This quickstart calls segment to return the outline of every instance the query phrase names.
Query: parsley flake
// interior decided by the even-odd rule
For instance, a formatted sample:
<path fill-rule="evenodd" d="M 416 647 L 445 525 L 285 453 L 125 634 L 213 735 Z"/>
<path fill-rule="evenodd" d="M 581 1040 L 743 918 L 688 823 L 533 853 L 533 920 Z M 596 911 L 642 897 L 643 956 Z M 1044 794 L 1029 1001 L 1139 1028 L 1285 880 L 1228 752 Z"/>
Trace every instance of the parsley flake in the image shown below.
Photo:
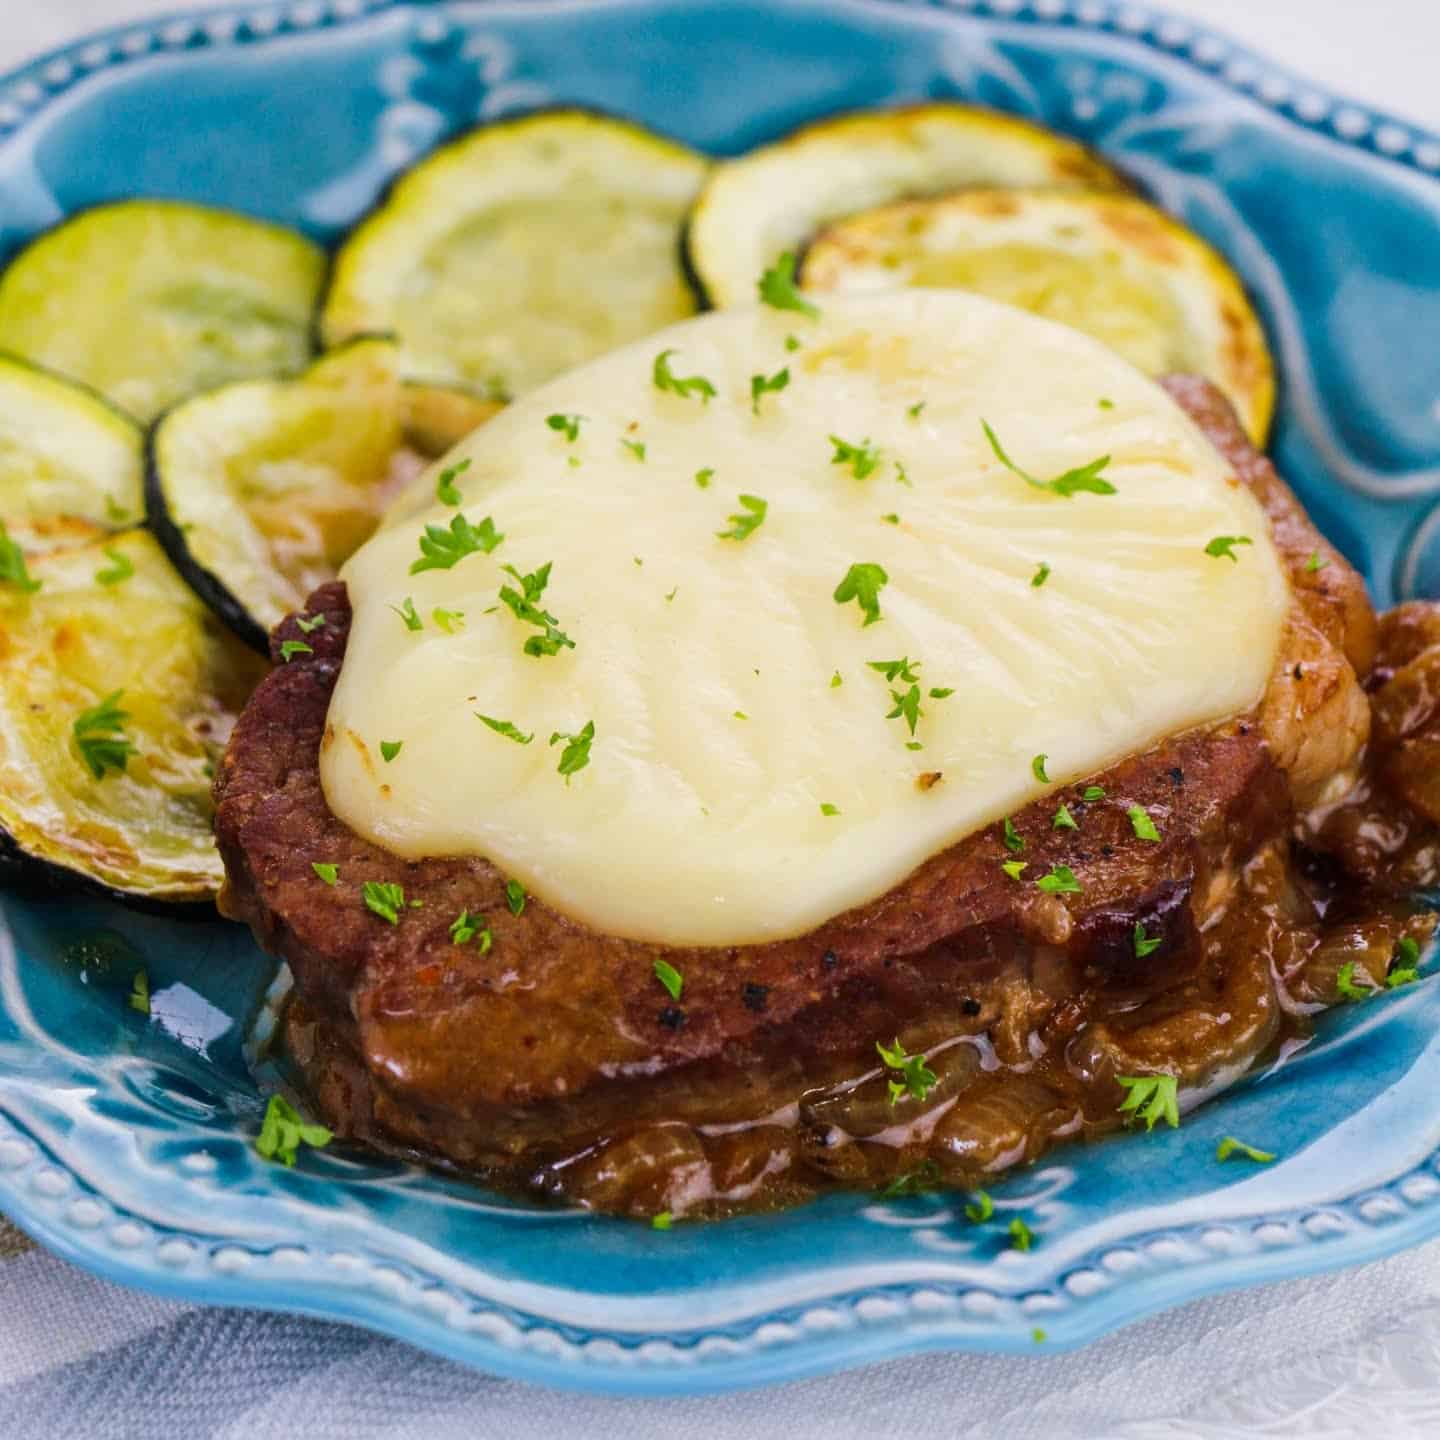
<path fill-rule="evenodd" d="M 1002 862 L 1001 868 L 1004 873 L 1012 879 L 1018 882 L 1021 878 L 1025 869 L 1029 867 L 1027 862 L 1016 860 Z"/>
<path fill-rule="evenodd" d="M 1145 958 L 1159 948 L 1163 943 L 1163 937 L 1151 937 L 1147 936 L 1144 923 L 1136 921 L 1133 932 L 1133 945 L 1134 953 L 1137 958 Z"/>
<path fill-rule="evenodd" d="M 1224 1162 L 1234 1154 L 1261 1164 L 1266 1164 L 1274 1161 L 1276 1157 L 1274 1153 L 1261 1150 L 1233 1137 L 1226 1136 L 1219 1142 L 1216 1152 L 1217 1161 Z"/>
<path fill-rule="evenodd" d="M 423 623 L 417 611 L 412 598 L 407 596 L 401 606 L 389 606 L 402 620 L 408 631 L 417 632 L 423 630 Z"/>
<path fill-rule="evenodd" d="M 831 689 L 841 687 L 843 683 L 843 678 L 838 670 L 833 672 L 829 685 Z"/>
<path fill-rule="evenodd" d="M 1328 566 L 1329 562 L 1328 558 L 1322 556 L 1319 551 L 1313 551 L 1309 557 L 1304 567 L 1305 573 L 1317 573 Z"/>
<path fill-rule="evenodd" d="M 379 746 L 382 757 L 385 763 L 389 763 L 397 757 L 403 745 L 404 741 L 381 741 Z"/>
<path fill-rule="evenodd" d="M 507 881 L 505 889 L 507 905 L 513 915 L 519 917 L 524 911 L 527 898 L 526 892 L 522 884 L 517 880 L 512 879 Z"/>
<path fill-rule="evenodd" d="M 471 461 L 467 457 L 455 465 L 442 470 L 436 482 L 436 495 L 438 500 L 447 506 L 458 507 L 463 503 L 463 497 L 454 483 L 455 479 L 470 467 Z"/>
<path fill-rule="evenodd" d="M 546 417 L 545 423 L 551 430 L 564 435 L 567 443 L 574 443 L 578 438 L 581 424 L 586 417 L 577 414 L 555 413 Z"/>
<path fill-rule="evenodd" d="M 653 969 L 655 977 L 663 986 L 672 1000 L 678 1001 L 681 997 L 684 982 L 682 974 L 665 960 L 657 958 L 654 962 Z"/>
<path fill-rule="evenodd" d="M 695 473 L 694 479 L 697 486 L 702 489 L 708 488 L 715 473 L 714 467 L 706 467 L 699 470 Z"/>
<path fill-rule="evenodd" d="M 455 634 L 457 629 L 463 629 L 464 612 L 448 610 L 442 607 L 436 607 L 432 612 L 432 618 L 438 627 L 446 634 Z"/>
<path fill-rule="evenodd" d="M 323 613 L 313 617 L 299 615 L 295 617 L 297 627 L 304 633 L 308 634 L 326 625 L 327 619 Z"/>
<path fill-rule="evenodd" d="M 572 734 L 557 731 L 551 735 L 549 743 L 552 747 L 561 740 L 566 741 L 557 770 L 564 777 L 568 786 L 571 777 L 589 764 L 591 746 L 595 733 L 595 726 L 592 720 L 587 722 L 580 732 Z"/>
<path fill-rule="evenodd" d="M 906 415 L 913 420 L 918 420 L 926 407 L 928 402 L 923 399 L 906 408 Z"/>
<path fill-rule="evenodd" d="M 1052 820 L 1052 829 L 1063 829 L 1078 830 L 1078 826 L 1067 806 L 1062 803 L 1057 810 Z"/>
<path fill-rule="evenodd" d="M 1148 1132 L 1158 1121 L 1163 1119 L 1173 1128 L 1178 1128 L 1180 1123 L 1178 1108 L 1178 1082 L 1175 1076 L 1163 1074 L 1137 1077 L 1117 1076 L 1117 1083 L 1126 1089 L 1127 1097 L 1119 1108 L 1121 1114 L 1126 1116 L 1126 1124 L 1143 1119 Z"/>
<path fill-rule="evenodd" d="M 747 513 L 732 514 L 728 518 L 731 523 L 731 530 L 716 532 L 718 538 L 739 541 L 743 541 L 757 529 L 765 520 L 768 506 L 764 499 L 755 495 L 741 494 L 738 498 L 740 504 Z"/>
<path fill-rule="evenodd" d="M 365 881 L 362 888 L 362 898 L 367 908 L 392 925 L 398 924 L 399 915 L 406 905 L 403 887 L 393 882 Z"/>
<path fill-rule="evenodd" d="M 96 582 L 106 586 L 111 586 L 121 583 L 134 575 L 135 568 L 128 555 L 111 547 L 106 547 L 102 553 L 111 561 L 111 565 L 98 570 L 95 574 Z"/>
<path fill-rule="evenodd" d="M 95 705 L 82 711 L 73 722 L 73 732 L 79 752 L 96 781 L 103 780 L 110 769 L 123 773 L 127 767 L 129 757 L 139 752 L 123 732 L 130 715 L 118 706 L 124 690 L 116 690 Z"/>
<path fill-rule="evenodd" d="M 1161 838 L 1160 833 L 1149 813 L 1140 805 L 1132 805 L 1126 813 L 1131 822 L 1134 834 L 1139 839 L 1150 842 L 1159 842 Z"/>
<path fill-rule="evenodd" d="M 1031 588 L 1041 588 L 1052 573 L 1050 565 L 1042 561 L 1038 566 L 1030 582 Z"/>
<path fill-rule="evenodd" d="M 461 513 L 452 518 L 449 529 L 431 524 L 426 526 L 424 534 L 419 538 L 420 558 L 412 562 L 408 572 L 412 575 L 431 570 L 452 569 L 462 558 L 475 553 L 491 553 L 505 538 L 496 530 L 492 518 L 487 516 L 475 527 Z"/>
<path fill-rule="evenodd" d="M 508 585 L 500 587 L 499 598 L 518 620 L 544 630 L 544 634 L 528 638 L 523 645 L 524 653 L 533 657 L 557 655 L 561 648 L 575 648 L 574 642 L 562 631 L 558 629 L 556 617 L 537 604 L 548 584 L 552 562 L 547 562 L 534 572 L 523 575 L 511 565 L 503 566 L 504 571 L 520 582 L 521 592 Z"/>
<path fill-rule="evenodd" d="M 768 378 L 759 372 L 751 376 L 750 389 L 752 404 L 752 414 L 758 415 L 760 411 L 760 399 L 767 393 L 777 393 L 784 390 L 789 385 L 790 375 L 788 367 L 784 367 Z"/>
<path fill-rule="evenodd" d="M 877 622 L 882 617 L 877 595 L 890 578 L 883 567 L 876 563 L 858 562 L 852 564 L 833 594 L 835 602 L 842 605 L 854 599 L 866 617 L 861 628 Z"/>
<path fill-rule="evenodd" d="M 818 319 L 820 312 L 816 306 L 804 298 L 795 283 L 797 260 L 793 252 L 787 251 L 780 255 L 774 265 L 764 272 L 757 283 L 758 296 L 762 303 L 772 308 L 799 312 L 813 319 Z"/>
<path fill-rule="evenodd" d="M 672 1213 L 668 1211 L 662 1211 L 654 1215 L 651 1220 L 651 1229 L 658 1231 L 669 1231 L 672 1227 Z"/>
<path fill-rule="evenodd" d="M 976 1224 L 985 1224 L 994 1216 L 994 1203 L 988 1192 L 982 1189 L 974 1192 L 975 1200 L 964 1207 L 964 1212 L 967 1219 Z"/>
<path fill-rule="evenodd" d="M 1106 793 L 1103 787 L 1096 785 L 1091 785 L 1086 787 L 1082 792 L 1082 799 L 1087 802 L 1095 802 L 1105 798 Z"/>
<path fill-rule="evenodd" d="M 899 526 L 900 522 L 900 517 L 897 513 L 891 512 L 881 516 L 882 521 L 886 523 Z"/>
<path fill-rule="evenodd" d="M 291 639 L 283 642 L 280 647 L 280 654 L 282 662 L 288 664 L 297 654 L 314 654 L 313 649 L 307 642 Z"/>
<path fill-rule="evenodd" d="M 4 521 L 0 521 L 0 583 L 13 585 L 25 593 L 33 593 L 41 588 L 41 582 L 34 580 L 29 574 L 24 553 L 19 544 L 9 537 Z"/>
<path fill-rule="evenodd" d="M 1254 544 L 1249 536 L 1215 536 L 1204 546 L 1204 553 L 1215 558 L 1229 558 L 1233 563 L 1238 563 L 1239 557 L 1234 553 L 1237 546 Z"/>
<path fill-rule="evenodd" d="M 1082 492 L 1104 495 L 1117 494 L 1115 487 L 1102 477 L 1102 472 L 1110 464 L 1111 456 L 1107 454 L 1083 466 L 1076 467 L 1051 480 L 1041 480 L 1022 469 L 1010 459 L 992 428 L 982 419 L 981 424 L 992 451 L 1003 466 L 1032 487 L 1067 498 Z"/>
<path fill-rule="evenodd" d="M 923 1101 L 938 1082 L 938 1077 L 927 1066 L 923 1055 L 909 1056 L 897 1037 L 888 1048 L 880 1042 L 876 1042 L 876 1049 L 888 1070 L 898 1072 L 901 1079 L 888 1078 L 888 1098 L 892 1106 L 907 1095 Z"/>
<path fill-rule="evenodd" d="M 1420 957 L 1420 948 L 1416 941 L 1409 937 L 1402 937 L 1397 943 L 1391 967 L 1386 976 L 1386 987 L 1391 989 L 1419 980 L 1418 964 Z"/>
<path fill-rule="evenodd" d="M 849 465 L 853 476 L 857 481 L 867 479 L 878 467 L 882 459 L 880 449 L 872 447 L 868 437 L 858 446 L 832 434 L 828 437 L 834 449 L 830 464 Z"/>
<path fill-rule="evenodd" d="M 301 1144 L 320 1149 L 327 1146 L 333 1138 L 332 1132 L 323 1126 L 306 1122 L 297 1110 L 281 1096 L 277 1094 L 270 1097 L 259 1134 L 255 1142 L 255 1150 L 266 1160 L 278 1160 L 288 1168 L 294 1166 Z"/>
<path fill-rule="evenodd" d="M 834 817 L 840 815 L 840 811 L 838 807 L 833 804 L 826 802 L 822 802 L 819 807 L 822 816 L 829 817 Z"/>
<path fill-rule="evenodd" d="M 1012 1248 L 1027 1253 L 1031 1250 L 1035 1242 L 1034 1233 L 1022 1218 L 1016 1217 L 1010 1221 L 1007 1231 L 1010 1238 Z"/>
<path fill-rule="evenodd" d="M 1025 846 L 1025 841 L 1016 829 L 1011 818 L 1007 815 L 1003 821 L 1002 835 L 1005 848 L 1015 854 L 1023 853 Z"/>
<path fill-rule="evenodd" d="M 478 712 L 473 712 L 486 726 L 496 733 L 522 745 L 529 745 L 534 737 L 533 733 L 526 735 L 508 719 L 500 719 L 482 714 Z"/>
<path fill-rule="evenodd" d="M 1364 986 L 1355 984 L 1356 963 L 1352 961 L 1341 966 L 1336 976 L 1336 989 L 1339 996 L 1348 1001 L 1359 1001 L 1369 999 L 1376 989 L 1369 981 L 1368 973 L 1365 978 L 1367 982 Z"/>
<path fill-rule="evenodd" d="M 1036 779 L 1042 783 L 1050 783 L 1046 768 L 1046 763 L 1049 756 L 1045 753 L 1041 753 L 1033 757 L 1031 765 L 1032 773 Z"/>
<path fill-rule="evenodd" d="M 927 1193 L 939 1187 L 941 1176 L 939 1168 L 934 1161 L 925 1160 L 913 1170 L 905 1172 L 893 1179 L 880 1193 L 880 1199 L 891 1199 Z"/>
<path fill-rule="evenodd" d="M 908 727 L 910 735 L 914 736 L 919 720 L 925 713 L 920 704 L 921 693 L 918 684 L 913 684 L 904 692 L 891 688 L 890 693 L 894 708 L 886 714 L 885 719 L 903 718 Z"/>
<path fill-rule="evenodd" d="M 325 884 L 332 887 L 336 885 L 339 877 L 339 870 L 336 864 L 328 862 L 312 862 L 311 867 L 316 876 Z"/>
<path fill-rule="evenodd" d="M 147 1017 L 151 1012 L 151 998 L 148 972 L 142 969 L 134 975 L 128 1001 L 129 1008 Z"/>
<path fill-rule="evenodd" d="M 640 464 L 645 462 L 647 449 L 645 441 L 637 441 L 622 437 L 621 443 L 636 459 Z"/>
<path fill-rule="evenodd" d="M 1082 886 L 1070 867 L 1061 865 L 1053 865 L 1049 873 L 1035 881 L 1037 886 L 1043 893 L 1052 894 L 1082 893 Z"/>
<path fill-rule="evenodd" d="M 896 661 L 877 661 L 867 662 L 868 667 L 882 673 L 887 681 L 893 683 L 897 681 L 908 684 L 918 681 L 918 672 L 922 662 L 911 662 L 907 655 Z"/>
<path fill-rule="evenodd" d="M 717 394 L 716 390 L 710 379 L 697 375 L 686 378 L 675 376 L 669 364 L 669 357 L 677 352 L 673 349 L 667 349 L 656 355 L 652 369 L 652 377 L 655 388 L 661 391 L 668 391 L 682 398 L 698 395 L 705 405 Z"/>
<path fill-rule="evenodd" d="M 449 933 L 453 943 L 457 945 L 462 945 L 474 938 L 478 928 L 469 916 L 468 908 L 464 908 L 449 927 Z"/>

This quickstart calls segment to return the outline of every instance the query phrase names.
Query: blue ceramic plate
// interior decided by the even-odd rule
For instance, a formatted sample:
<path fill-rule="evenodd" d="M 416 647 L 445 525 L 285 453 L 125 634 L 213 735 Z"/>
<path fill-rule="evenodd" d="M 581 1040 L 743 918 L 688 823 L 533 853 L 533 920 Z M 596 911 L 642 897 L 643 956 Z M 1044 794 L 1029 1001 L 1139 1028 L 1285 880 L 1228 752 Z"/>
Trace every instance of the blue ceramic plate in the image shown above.
<path fill-rule="evenodd" d="M 1218 1290 L 1372 1259 L 1440 1233 L 1440 994 L 1434 980 L 1327 1017 L 1318 1043 L 1167 1133 L 1068 1150 L 1011 1180 L 995 1197 L 1038 1231 L 1033 1253 L 1010 1252 L 942 1195 L 889 1202 L 842 1194 L 789 1214 L 656 1233 L 636 1224 L 522 1206 L 407 1167 L 331 1151 L 306 1153 L 293 1172 L 260 1161 L 250 1148 L 261 1107 L 244 1048 L 272 971 L 239 928 L 148 919 L 115 907 L 8 896 L 0 904 L 0 1207 L 57 1252 L 114 1279 L 193 1300 L 272 1307 L 360 1322 L 495 1372 L 603 1392 L 692 1392 L 806 1375 L 923 1349 L 1028 1350 L 1075 1346 L 1151 1311 Z M 930 96 L 959 96 L 1035 116 L 1096 144 L 1230 255 L 1256 294 L 1282 363 L 1277 458 L 1323 528 L 1367 574 L 1379 603 L 1440 588 L 1440 141 L 1329 98 L 1224 42 L 1133 6 L 1066 0 L 939 6 L 895 0 L 525 3 L 293 0 L 223 9 L 99 37 L 0 81 L 0 251 L 84 205 L 139 192 L 245 208 L 331 239 L 370 205 L 388 178 L 452 128 L 536 104 L 574 100 L 630 114 L 705 148 L 732 152 L 836 109 Z M 1214 1163 L 1221 1134 L 1244 1135 L 1283 1156 L 1267 1169 Z M 138 952 L 153 978 L 149 1021 L 125 1004 Z"/>

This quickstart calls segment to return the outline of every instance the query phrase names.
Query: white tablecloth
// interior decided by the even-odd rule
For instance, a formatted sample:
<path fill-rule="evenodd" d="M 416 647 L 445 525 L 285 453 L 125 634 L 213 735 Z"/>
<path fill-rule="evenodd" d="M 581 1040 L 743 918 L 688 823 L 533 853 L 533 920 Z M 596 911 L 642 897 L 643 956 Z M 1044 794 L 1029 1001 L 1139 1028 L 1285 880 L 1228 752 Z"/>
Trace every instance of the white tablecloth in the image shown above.
<path fill-rule="evenodd" d="M 692 1401 L 599 1401 L 493 1380 L 356 1330 L 307 1320 L 173 1305 L 111 1287 L 32 1247 L 0 1221 L 0 1434 L 6 1439 L 264 1440 L 301 1433 L 315 1439 L 596 1440 L 623 1432 L 628 1440 L 728 1440 L 914 1436 L 930 1440 L 1235 1440 L 1244 1436 L 1433 1440 L 1440 1435 L 1440 1243 L 1364 1269 L 1200 1302 L 1134 1327 L 1075 1355 L 1015 1358 L 931 1356 L 765 1392 Z M 1333 91 L 1376 104 L 1440 131 L 1440 90 L 1434 68 L 1440 49 L 1439 0 L 1172 0 L 1169 7 L 1226 30 Z M 90 29 L 178 8 L 171 0 L 0 0 L 0 69 Z"/>

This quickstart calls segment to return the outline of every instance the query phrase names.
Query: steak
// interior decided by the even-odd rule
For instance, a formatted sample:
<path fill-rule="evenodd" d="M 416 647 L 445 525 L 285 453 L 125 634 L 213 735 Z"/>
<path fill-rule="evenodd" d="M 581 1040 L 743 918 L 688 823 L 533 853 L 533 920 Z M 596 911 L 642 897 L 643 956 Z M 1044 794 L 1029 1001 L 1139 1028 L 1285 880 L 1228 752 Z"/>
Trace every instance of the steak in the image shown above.
<path fill-rule="evenodd" d="M 228 877 L 220 905 L 295 973 L 288 1039 L 324 1119 L 341 1135 L 609 1210 L 706 1212 L 798 1199 L 825 1183 L 882 1184 L 919 1159 L 956 1184 L 1035 1154 L 1055 1137 L 1112 1126 L 1123 1065 L 1159 1068 L 1197 1089 L 1221 1082 L 1274 1037 L 1282 1018 L 1273 983 L 1274 939 L 1237 946 L 1231 916 L 1243 891 L 1318 941 L 1321 913 L 1288 858 L 1297 809 L 1352 785 L 1371 715 L 1360 681 L 1375 655 L 1376 623 L 1358 575 L 1317 535 L 1294 496 L 1246 440 L 1225 400 L 1207 383 L 1180 376 L 1165 382 L 1262 503 L 1295 596 L 1273 680 L 1255 713 L 1174 738 L 1016 814 L 1027 884 L 1000 869 L 1011 853 L 994 825 L 934 856 L 886 894 L 793 939 L 751 946 L 670 949 L 595 932 L 531 896 L 511 909 L 506 876 L 482 857 L 403 860 L 351 832 L 327 808 L 318 765 L 330 697 L 345 655 L 350 613 L 342 582 L 313 593 L 303 635 L 293 615 L 275 629 L 271 649 L 302 638 L 312 650 L 275 667 L 242 714 L 216 782 L 216 835 Z M 900 1037 L 939 1077 L 925 1101 L 890 1099 L 875 1043 Z M 403 886 L 407 906 L 393 926 L 366 908 L 361 889 L 370 880 Z M 450 925 L 464 911 L 491 930 L 491 947 L 454 942 Z M 1080 889 L 1044 894 L 1029 880 L 1068 866 Z M 673 1001 L 654 977 L 658 958 L 684 975 L 683 994 Z M 1127 812 L 1138 804 L 1156 820 L 1159 841 L 1139 837 Z M 1081 828 L 1054 829 L 1051 817 L 1063 800 Z M 315 864 L 336 866 L 333 886 L 316 876 Z"/>

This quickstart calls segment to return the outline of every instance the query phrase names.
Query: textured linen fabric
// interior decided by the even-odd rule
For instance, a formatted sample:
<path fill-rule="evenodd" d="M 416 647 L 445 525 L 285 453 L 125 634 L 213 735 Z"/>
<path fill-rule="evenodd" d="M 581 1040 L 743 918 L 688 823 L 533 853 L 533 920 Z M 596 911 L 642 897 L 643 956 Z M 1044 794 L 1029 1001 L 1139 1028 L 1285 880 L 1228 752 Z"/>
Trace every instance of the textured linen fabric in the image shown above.
<path fill-rule="evenodd" d="M 771 1434 L 791 1440 L 915 1434 L 935 1440 L 1234 1440 L 1246 1436 L 1433 1440 L 1440 1432 L 1440 1243 L 1354 1271 L 1206 1300 L 1143 1322 L 1075 1354 L 1025 1357 L 926 1356 L 760 1392 L 692 1400 L 602 1401 L 496 1380 L 353 1328 L 293 1317 L 179 1305 L 111 1286 L 40 1250 L 0 1220 L 0 1434 L 7 1440 L 264 1440 L 301 1433 L 316 1440 L 570 1440 L 624 1434 L 630 1440 L 736 1440 Z M 1170 0 L 1169 8 L 1227 30 L 1322 84 L 1440 129 L 1440 92 L 1432 75 L 1440 24 L 1437 0 Z M 182 8 L 173 0 L 0 0 L 0 69 L 92 29 Z M 190 10 L 222 0 L 182 0 Z"/>

